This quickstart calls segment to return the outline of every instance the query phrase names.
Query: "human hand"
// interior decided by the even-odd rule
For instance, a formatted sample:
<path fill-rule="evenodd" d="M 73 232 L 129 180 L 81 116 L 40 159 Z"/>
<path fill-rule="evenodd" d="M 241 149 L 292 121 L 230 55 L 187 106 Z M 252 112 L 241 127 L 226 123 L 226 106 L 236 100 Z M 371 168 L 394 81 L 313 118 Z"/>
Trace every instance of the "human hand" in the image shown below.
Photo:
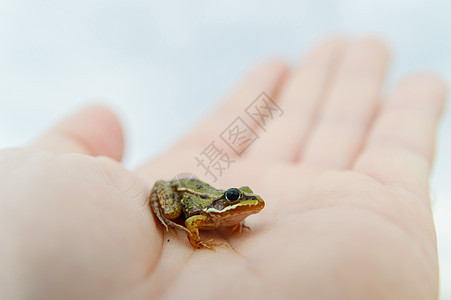
<path fill-rule="evenodd" d="M 225 240 L 216 235 L 209 236 L 231 245 L 231 249 L 218 249 L 218 253 L 191 250 L 184 239 L 165 244 L 160 262 L 149 283 L 149 289 L 168 298 L 182 298 L 194 290 L 207 299 L 222 296 L 228 298 L 260 298 L 332 299 L 432 299 L 438 296 L 438 271 L 436 241 L 429 200 L 428 179 L 433 152 L 435 127 L 443 105 L 446 89 L 441 80 L 431 75 L 411 75 L 401 82 L 383 103 L 379 102 L 389 56 L 387 48 L 375 39 L 365 39 L 352 42 L 337 39 L 327 41 L 314 50 L 301 65 L 287 74 L 287 68 L 282 63 L 271 63 L 255 71 L 221 107 L 195 130 L 163 156 L 139 169 L 138 173 L 152 181 L 159 178 L 168 178 L 183 172 L 203 173 L 194 160 L 211 141 L 220 142 L 219 135 L 250 103 L 262 91 L 266 91 L 283 109 L 284 115 L 266 126 L 266 132 L 259 131 L 260 138 L 223 173 L 217 185 L 222 188 L 248 185 L 266 201 L 266 208 L 257 215 L 248 218 L 252 232 L 242 237 L 224 234 Z"/>
<path fill-rule="evenodd" d="M 59 154 L 30 150 L 7 150 L 1 154 L 1 194 L 0 229 L 6 245 L 0 258 L 4 267 L 1 281 L 12 295 L 63 295 L 76 298 L 101 297 L 174 298 L 178 297 L 227 298 L 290 296 L 306 299 L 429 299 L 438 293 L 438 270 L 435 235 L 428 197 L 428 176 L 433 153 L 434 130 L 444 101 L 445 87 L 441 80 L 429 75 L 410 76 L 400 84 L 381 106 L 379 100 L 388 56 L 387 49 L 377 41 L 367 39 L 350 43 L 340 40 L 327 41 L 312 52 L 301 66 L 291 71 L 282 63 L 270 63 L 253 72 L 219 109 L 165 154 L 141 167 L 132 174 L 110 159 L 87 156 L 104 155 L 119 159 L 122 146 L 119 128 L 110 114 L 98 108 L 81 114 L 64 123 L 35 144 L 34 148 L 58 152 L 86 154 Z M 231 248 L 218 248 L 216 252 L 192 249 L 184 236 L 177 239 L 173 233 L 163 233 L 153 218 L 146 201 L 150 187 L 156 179 L 169 179 L 182 172 L 199 173 L 194 159 L 261 91 L 265 91 L 280 104 L 285 113 L 282 118 L 270 124 L 266 131 L 223 175 L 215 185 L 219 188 L 248 185 L 266 200 L 266 209 L 247 220 L 252 231 L 240 237 L 221 232 L 202 234 L 230 244 Z M 97 130 L 85 130 L 93 124 L 98 124 Z"/>

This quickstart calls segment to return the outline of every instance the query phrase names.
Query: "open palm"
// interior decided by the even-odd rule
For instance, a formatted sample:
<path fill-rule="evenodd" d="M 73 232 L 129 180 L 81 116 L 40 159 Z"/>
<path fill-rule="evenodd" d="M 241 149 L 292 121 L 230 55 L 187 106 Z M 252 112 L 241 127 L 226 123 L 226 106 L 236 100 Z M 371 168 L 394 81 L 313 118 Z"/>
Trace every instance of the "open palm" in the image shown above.
<path fill-rule="evenodd" d="M 212 115 L 162 156 L 145 164 L 133 173 L 141 179 L 132 179 L 121 193 L 136 202 L 119 200 L 122 204 L 113 206 L 111 216 L 120 216 L 104 222 L 119 224 L 115 227 L 105 226 L 105 239 L 117 236 L 116 230 L 129 238 L 123 243 L 115 241 L 110 253 L 124 253 L 123 246 L 131 253 L 126 264 L 114 269 L 110 265 L 114 259 L 103 261 L 102 269 L 112 277 L 128 278 L 127 288 L 118 297 L 189 299 L 280 297 L 306 299 L 431 299 L 438 296 L 438 266 L 434 226 L 429 202 L 428 179 L 434 146 L 434 134 L 445 96 L 445 85 L 432 75 L 421 74 L 409 76 L 381 102 L 381 92 L 388 59 L 388 52 L 383 44 L 371 38 L 350 42 L 334 38 L 325 42 L 315 49 L 302 64 L 291 70 L 280 62 L 270 62 L 255 70 Z M 191 173 L 221 189 L 248 185 L 267 202 L 262 212 L 246 219 L 251 229 L 240 236 L 224 230 L 201 233 L 202 237 L 228 243 L 230 248 L 220 247 L 216 252 L 193 249 L 181 231 L 178 237 L 172 232 L 164 232 L 146 205 L 148 191 L 155 180 L 172 178 L 181 173 Z M 214 183 L 194 159 L 214 140 L 221 149 L 227 149 L 218 136 L 263 91 L 276 101 L 284 113 L 265 125 L 264 132 L 258 124 L 249 122 L 260 137 L 240 155 L 229 154 L 233 161 Z M 104 162 L 118 172 L 113 178 L 133 176 L 111 161 Z M 87 146 L 87 154 L 106 154 Z"/>

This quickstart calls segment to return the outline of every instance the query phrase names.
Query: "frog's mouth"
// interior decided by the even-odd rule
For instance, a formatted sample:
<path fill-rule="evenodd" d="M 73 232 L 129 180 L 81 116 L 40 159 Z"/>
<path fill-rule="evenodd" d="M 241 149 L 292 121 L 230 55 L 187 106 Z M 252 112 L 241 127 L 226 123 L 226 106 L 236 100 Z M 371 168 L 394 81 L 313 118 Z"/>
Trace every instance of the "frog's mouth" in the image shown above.
<path fill-rule="evenodd" d="M 264 202 L 258 199 L 248 199 L 250 200 L 245 200 L 241 202 L 227 206 L 221 209 L 218 209 L 214 207 L 210 207 L 205 210 L 206 213 L 214 215 L 218 215 L 222 216 L 227 215 L 234 215 L 239 214 L 248 215 L 256 213 L 263 209 L 265 205 Z"/>
<path fill-rule="evenodd" d="M 208 208 L 205 211 L 211 218 L 215 224 L 216 227 L 221 226 L 232 226 L 238 224 L 244 220 L 249 215 L 258 213 L 265 205 L 263 200 L 259 199 L 249 199 L 241 202 L 224 207 L 220 209 L 213 207 Z"/>

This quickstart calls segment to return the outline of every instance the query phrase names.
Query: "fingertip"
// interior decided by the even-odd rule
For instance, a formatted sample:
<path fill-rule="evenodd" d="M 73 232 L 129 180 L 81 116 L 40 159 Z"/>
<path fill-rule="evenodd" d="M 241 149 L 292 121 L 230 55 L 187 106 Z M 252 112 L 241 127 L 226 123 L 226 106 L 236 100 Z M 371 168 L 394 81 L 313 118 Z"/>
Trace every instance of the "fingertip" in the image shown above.
<path fill-rule="evenodd" d="M 447 93 L 448 89 L 446 81 L 442 77 L 435 73 L 426 71 L 418 71 L 406 76 L 406 77 L 401 84 L 407 84 L 412 87 L 426 89 L 431 92 L 432 92 L 438 96 L 445 97 Z"/>
<path fill-rule="evenodd" d="M 119 161 L 122 159 L 124 147 L 124 136 L 121 124 L 115 113 L 107 107 L 97 104 L 84 108 L 64 122 L 61 123 L 62 129 L 71 132 L 81 138 L 92 150 L 95 155 L 107 156 Z"/>
<path fill-rule="evenodd" d="M 284 79 L 290 70 L 290 69 L 287 63 L 282 59 L 278 57 L 274 57 L 261 62 L 254 67 L 250 74 L 248 74 L 244 84 L 248 86 L 250 84 L 254 86 L 264 86 L 273 85 L 272 83 L 275 81 L 279 82 Z"/>
<path fill-rule="evenodd" d="M 406 76 L 399 84 L 394 93 L 398 95 L 405 95 L 401 98 L 406 103 L 403 105 L 412 105 L 411 99 L 422 99 L 421 103 L 423 103 L 429 107 L 436 107 L 438 115 L 442 112 L 445 104 L 448 92 L 448 87 L 446 81 L 441 77 L 433 72 L 423 71 L 417 71 Z"/>
<path fill-rule="evenodd" d="M 329 69 L 331 61 L 333 64 L 339 61 L 348 43 L 347 39 L 343 37 L 338 35 L 333 35 L 335 36 L 330 36 L 322 40 L 318 45 L 311 49 L 306 57 L 301 59 L 302 64 L 299 66 L 302 68 L 306 68 L 310 66 L 314 66 L 316 68 L 324 67 Z"/>
<path fill-rule="evenodd" d="M 373 36 L 368 36 L 360 38 L 351 41 L 345 55 L 345 61 L 354 61 L 351 69 L 354 74 L 359 74 L 363 75 L 367 73 L 373 74 L 375 70 L 385 73 L 387 69 L 390 58 L 390 51 L 386 43 L 380 38 Z"/>
<path fill-rule="evenodd" d="M 121 160 L 123 154 L 124 144 L 124 137 L 121 125 L 115 114 L 109 109 L 101 105 L 92 105 L 81 110 L 69 116 L 63 120 L 35 143 L 31 146 L 41 149 L 51 151 L 57 153 L 80 153 L 95 156 L 107 156 L 116 160 Z"/>
<path fill-rule="evenodd" d="M 242 105 L 243 98 L 247 100 L 254 98 L 262 92 L 266 93 L 273 96 L 277 93 L 289 73 L 290 69 L 287 63 L 278 57 L 273 57 L 273 58 L 262 61 L 252 68 L 251 71 L 246 74 L 241 82 L 233 92 L 229 101 L 224 102 L 222 106 L 227 106 L 236 109 L 238 105 Z"/>
<path fill-rule="evenodd" d="M 283 58 L 276 56 L 274 56 L 261 62 L 260 63 L 257 67 L 257 72 L 258 70 L 262 70 L 271 71 L 269 70 L 281 72 L 285 71 L 289 68 L 287 63 Z"/>
<path fill-rule="evenodd" d="M 324 52 L 328 52 L 326 53 L 333 52 L 338 50 L 342 50 L 342 48 L 346 46 L 348 42 L 348 39 L 340 35 L 330 35 L 322 40 L 315 49 L 315 52 L 321 53 Z"/>

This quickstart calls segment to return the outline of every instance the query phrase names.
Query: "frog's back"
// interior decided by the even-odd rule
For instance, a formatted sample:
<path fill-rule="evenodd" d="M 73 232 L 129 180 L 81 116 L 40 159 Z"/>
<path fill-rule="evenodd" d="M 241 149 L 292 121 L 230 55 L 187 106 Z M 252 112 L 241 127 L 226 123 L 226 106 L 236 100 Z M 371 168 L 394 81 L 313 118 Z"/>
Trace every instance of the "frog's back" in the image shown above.
<path fill-rule="evenodd" d="M 199 214 L 201 210 L 202 210 L 211 205 L 213 201 L 219 198 L 223 195 L 224 191 L 216 189 L 208 184 L 198 179 L 194 178 L 182 178 L 182 179 L 170 181 L 172 188 L 177 192 L 180 199 L 182 205 L 183 213 L 185 219 L 193 215 Z"/>
<path fill-rule="evenodd" d="M 179 178 L 181 179 L 171 180 L 170 182 L 171 186 L 175 187 L 177 191 L 189 191 L 202 194 L 211 194 L 216 192 L 219 191 L 210 185 L 196 178 Z"/>

